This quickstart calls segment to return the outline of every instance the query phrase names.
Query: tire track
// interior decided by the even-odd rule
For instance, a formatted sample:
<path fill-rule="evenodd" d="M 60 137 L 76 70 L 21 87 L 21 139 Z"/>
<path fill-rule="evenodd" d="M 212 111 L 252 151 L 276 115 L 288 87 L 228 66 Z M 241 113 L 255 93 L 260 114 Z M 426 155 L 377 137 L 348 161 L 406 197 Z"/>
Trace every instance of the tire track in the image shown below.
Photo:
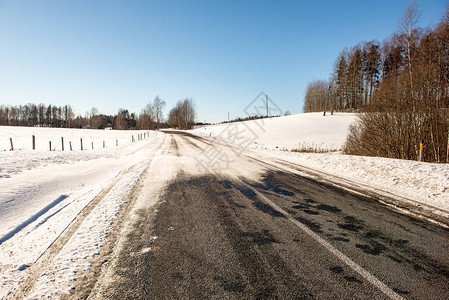
<path fill-rule="evenodd" d="M 130 168 L 123 171 L 119 174 L 109 186 L 102 190 L 103 191 L 84 207 L 79 213 L 37 260 L 34 264 L 27 269 L 27 274 L 19 287 L 7 297 L 11 299 L 24 299 L 33 288 L 41 273 L 53 260 L 77 231 L 83 222 L 97 205 L 101 202 L 117 183 L 128 173 L 138 166 L 136 164 Z"/>

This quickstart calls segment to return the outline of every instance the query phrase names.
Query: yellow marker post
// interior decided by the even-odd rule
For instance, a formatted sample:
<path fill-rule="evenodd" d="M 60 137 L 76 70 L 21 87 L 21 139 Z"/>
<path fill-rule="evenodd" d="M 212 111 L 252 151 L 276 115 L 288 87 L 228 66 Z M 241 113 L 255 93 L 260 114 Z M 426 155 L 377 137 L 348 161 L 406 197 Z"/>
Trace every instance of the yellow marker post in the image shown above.
<path fill-rule="evenodd" d="M 421 141 L 420 146 L 419 159 L 420 163 L 422 161 L 422 157 L 423 145 L 423 141 Z"/>

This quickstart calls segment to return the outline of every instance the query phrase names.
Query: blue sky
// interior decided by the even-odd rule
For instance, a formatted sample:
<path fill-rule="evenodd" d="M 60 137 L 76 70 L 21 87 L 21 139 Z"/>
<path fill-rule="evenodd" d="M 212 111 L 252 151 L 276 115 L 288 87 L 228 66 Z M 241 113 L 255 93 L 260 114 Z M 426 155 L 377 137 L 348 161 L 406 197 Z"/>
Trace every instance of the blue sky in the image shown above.
<path fill-rule="evenodd" d="M 328 79 L 337 56 L 344 47 L 351 47 L 361 41 L 377 40 L 382 41 L 394 32 L 409 2 L 405 0 L 371 1 L 144 1 L 0 1 L 0 104 L 18 105 L 28 103 L 40 103 L 60 105 L 71 104 L 78 114 L 83 115 L 93 107 L 106 114 L 115 114 L 121 107 L 137 113 L 157 95 L 167 102 L 166 113 L 179 99 L 192 98 L 197 105 L 198 121 L 217 122 L 227 119 L 228 111 L 232 118 L 245 116 L 244 109 L 262 90 L 282 109 L 295 113 L 301 113 L 307 83 L 314 79 Z M 448 3 L 441 0 L 417 1 L 421 12 L 420 27 L 433 26 L 439 22 Z"/>

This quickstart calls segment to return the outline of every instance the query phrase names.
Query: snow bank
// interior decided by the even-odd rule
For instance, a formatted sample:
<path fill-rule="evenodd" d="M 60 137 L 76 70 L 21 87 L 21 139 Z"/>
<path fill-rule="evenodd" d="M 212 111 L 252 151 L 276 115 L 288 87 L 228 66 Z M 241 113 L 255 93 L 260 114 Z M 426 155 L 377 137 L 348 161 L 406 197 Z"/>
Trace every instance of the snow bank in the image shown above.
<path fill-rule="evenodd" d="M 270 151 L 268 155 L 285 160 L 319 171 L 329 174 L 347 179 L 353 182 L 362 184 L 379 190 L 388 192 L 420 203 L 429 207 L 434 207 L 445 211 L 449 214 L 449 164 L 435 164 L 412 161 L 394 159 L 375 157 L 368 157 L 344 155 L 340 153 L 296 153 L 280 151 Z M 268 154 L 265 149 L 264 154 Z"/>

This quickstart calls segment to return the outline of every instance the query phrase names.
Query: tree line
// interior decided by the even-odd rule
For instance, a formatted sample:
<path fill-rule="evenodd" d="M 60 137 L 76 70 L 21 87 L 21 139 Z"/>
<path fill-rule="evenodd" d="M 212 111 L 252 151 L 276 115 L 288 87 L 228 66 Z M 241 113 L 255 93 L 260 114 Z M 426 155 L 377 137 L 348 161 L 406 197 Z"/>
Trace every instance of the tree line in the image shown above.
<path fill-rule="evenodd" d="M 61 106 L 38 104 L 39 105 L 28 103 L 30 104 L 16 106 L 0 105 L 0 125 L 9 126 L 36 126 L 59 127 L 75 127 L 75 116 L 73 108 L 69 105 Z"/>
<path fill-rule="evenodd" d="M 419 10 L 415 2 L 409 5 L 399 25 L 400 30 L 381 43 L 374 41 L 360 43 L 352 48 L 343 50 L 337 58 L 330 79 L 310 82 L 307 86 L 303 112 L 324 111 L 360 111 L 358 123 L 350 128 L 350 133 L 345 146 L 345 152 L 350 154 L 380 156 L 403 159 L 417 159 L 420 155 L 420 144 L 423 143 L 422 160 L 432 162 L 449 162 L 449 15 L 449 5 L 439 24 L 432 28 L 421 28 L 417 26 L 419 19 Z"/>
<path fill-rule="evenodd" d="M 170 126 L 182 129 L 189 129 L 195 124 L 195 108 L 193 100 L 187 99 L 179 102 L 169 113 L 176 115 L 176 122 L 173 115 L 167 120 L 164 119 L 164 109 L 167 103 L 157 95 L 154 100 L 146 105 L 139 115 L 135 113 L 130 113 L 128 109 L 120 108 L 116 115 L 106 115 L 101 113 L 94 107 L 83 116 L 75 114 L 73 107 L 70 105 L 61 106 L 29 103 L 25 105 L 0 105 L 0 125 L 5 126 L 30 126 L 65 128 L 83 128 L 100 129 L 111 128 L 121 130 L 137 129 L 144 130 L 165 128 Z"/>

